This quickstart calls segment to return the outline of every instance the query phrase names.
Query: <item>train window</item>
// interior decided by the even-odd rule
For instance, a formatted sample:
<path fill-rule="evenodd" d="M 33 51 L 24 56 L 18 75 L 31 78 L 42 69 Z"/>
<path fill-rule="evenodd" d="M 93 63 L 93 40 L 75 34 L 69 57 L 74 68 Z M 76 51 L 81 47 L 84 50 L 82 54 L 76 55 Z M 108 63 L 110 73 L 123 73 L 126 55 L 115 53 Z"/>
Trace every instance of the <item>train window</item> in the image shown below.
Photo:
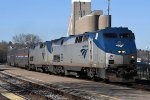
<path fill-rule="evenodd" d="M 53 61 L 56 62 L 60 62 L 60 55 L 54 55 L 53 57 Z"/>
<path fill-rule="evenodd" d="M 79 40 L 78 43 L 81 43 L 82 41 L 83 36 L 79 36 Z"/>
<path fill-rule="evenodd" d="M 104 37 L 107 38 L 117 38 L 117 34 L 115 33 L 104 33 Z"/>
<path fill-rule="evenodd" d="M 109 60 L 109 64 L 114 64 L 114 60 Z"/>
<path fill-rule="evenodd" d="M 30 61 L 33 61 L 33 58 L 35 57 L 31 56 L 30 57 Z"/>
<path fill-rule="evenodd" d="M 123 33 L 125 34 L 120 34 L 119 37 L 122 38 L 128 38 L 135 39 L 135 37 L 133 33 Z"/>
<path fill-rule="evenodd" d="M 40 43 L 40 48 L 44 48 L 45 46 L 46 45 L 42 43 L 41 45 Z"/>
<path fill-rule="evenodd" d="M 130 38 L 130 35 L 132 34 L 128 33 L 123 33 L 125 34 L 120 34 L 119 37 L 122 38 Z"/>
<path fill-rule="evenodd" d="M 75 42 L 76 43 L 81 43 L 83 38 L 83 36 L 78 36 L 80 37 L 76 37 Z"/>
<path fill-rule="evenodd" d="M 86 36 L 83 36 L 83 42 L 88 41 L 88 36 L 84 35 Z"/>

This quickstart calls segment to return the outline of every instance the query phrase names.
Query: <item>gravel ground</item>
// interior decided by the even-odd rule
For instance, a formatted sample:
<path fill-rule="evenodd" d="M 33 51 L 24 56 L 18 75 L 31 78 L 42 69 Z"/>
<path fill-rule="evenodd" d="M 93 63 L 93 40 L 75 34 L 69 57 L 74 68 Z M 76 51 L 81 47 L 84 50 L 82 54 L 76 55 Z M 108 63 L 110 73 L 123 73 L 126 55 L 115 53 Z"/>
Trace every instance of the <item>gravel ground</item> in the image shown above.
<path fill-rule="evenodd" d="M 60 90 L 68 93 L 77 95 L 85 97 L 86 99 L 93 100 L 149 100 L 150 96 L 150 92 L 139 90 L 134 89 L 125 87 L 117 86 L 103 83 L 90 81 L 77 79 L 65 77 L 58 76 L 45 74 L 43 73 L 29 71 L 22 69 L 13 67 L 5 66 L 0 66 L 0 71 L 4 73 L 8 73 L 15 77 L 22 78 L 27 80 L 31 80 L 35 82 L 39 82 L 39 83 L 47 85 Z"/>

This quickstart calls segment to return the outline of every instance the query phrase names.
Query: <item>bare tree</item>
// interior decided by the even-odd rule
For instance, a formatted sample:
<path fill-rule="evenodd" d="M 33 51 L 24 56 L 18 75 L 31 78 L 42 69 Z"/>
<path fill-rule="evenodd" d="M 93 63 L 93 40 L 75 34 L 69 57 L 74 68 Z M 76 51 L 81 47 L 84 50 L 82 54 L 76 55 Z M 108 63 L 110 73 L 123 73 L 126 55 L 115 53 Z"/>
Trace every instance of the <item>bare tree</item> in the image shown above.
<path fill-rule="evenodd" d="M 16 44 L 25 45 L 29 45 L 37 43 L 42 41 L 38 35 L 30 34 L 20 34 L 13 37 L 13 42 Z"/>
<path fill-rule="evenodd" d="M 25 34 L 20 34 L 13 37 L 13 42 L 19 44 L 23 44 L 24 46 L 25 42 L 25 38 L 26 38 Z"/>
<path fill-rule="evenodd" d="M 27 45 L 35 44 L 36 43 L 41 42 L 41 40 L 39 36 L 37 35 L 32 34 L 28 34 L 27 33 L 26 38 L 25 40 Z"/>

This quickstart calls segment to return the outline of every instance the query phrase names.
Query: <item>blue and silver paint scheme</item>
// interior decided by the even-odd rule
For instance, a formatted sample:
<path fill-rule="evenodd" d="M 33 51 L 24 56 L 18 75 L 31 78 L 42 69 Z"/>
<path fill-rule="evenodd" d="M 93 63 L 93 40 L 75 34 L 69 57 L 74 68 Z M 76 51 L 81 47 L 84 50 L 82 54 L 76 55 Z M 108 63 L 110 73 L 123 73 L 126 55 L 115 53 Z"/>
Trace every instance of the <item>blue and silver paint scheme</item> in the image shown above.
<path fill-rule="evenodd" d="M 53 65 L 58 66 L 66 66 L 65 69 L 71 71 L 79 71 L 83 70 L 88 73 L 89 70 L 94 69 L 94 73 L 96 73 L 96 76 L 105 79 L 113 80 L 115 81 L 119 81 L 116 79 L 120 79 L 121 82 L 123 79 L 128 80 L 133 79 L 136 74 L 135 68 L 136 64 L 135 65 L 136 59 L 136 50 L 135 39 L 134 35 L 130 29 L 126 28 L 119 27 L 121 28 L 109 28 L 102 30 L 101 30 L 94 32 L 88 32 L 84 34 L 74 36 L 59 38 L 61 39 L 54 40 L 52 41 L 53 55 L 53 60 Z M 55 57 L 60 59 L 54 59 Z M 111 76 L 115 76 L 115 78 L 113 77 Z"/>
<path fill-rule="evenodd" d="M 30 69 L 36 69 L 41 68 L 45 71 L 48 65 L 49 66 L 52 62 L 53 59 L 52 56 L 53 58 L 52 53 L 52 42 L 50 41 L 45 41 L 47 42 L 42 42 L 32 45 L 29 50 L 29 65 Z"/>
<path fill-rule="evenodd" d="M 104 30 L 99 33 L 101 33 L 97 40 L 97 46 L 101 49 L 105 51 L 106 55 L 106 66 L 111 66 L 111 64 L 109 64 L 109 60 L 114 60 L 114 65 L 116 65 L 120 66 L 128 64 L 129 66 L 132 63 L 136 62 L 136 57 L 137 51 L 135 43 L 135 39 L 134 35 L 131 31 L 126 28 L 112 28 L 110 29 Z"/>
<path fill-rule="evenodd" d="M 49 71 L 56 74 L 69 75 L 67 74 L 75 73 L 79 76 L 85 76 L 91 79 L 96 77 L 104 79 L 108 79 L 109 81 L 116 82 L 125 82 L 134 81 L 134 77 L 135 79 L 137 74 L 136 69 L 136 67 L 137 51 L 135 43 L 135 38 L 133 32 L 127 28 L 124 28 L 121 27 L 117 28 L 108 28 L 101 30 L 100 30 L 93 32 L 88 32 L 83 34 L 72 36 L 67 37 L 63 37 L 51 41 L 47 41 L 43 43 L 39 43 L 32 46 L 26 51 L 29 53 L 28 56 L 23 54 L 24 58 L 29 58 L 25 60 L 27 60 L 28 68 L 36 70 L 41 69 L 44 71 Z M 10 50 L 10 52 L 8 52 L 8 58 L 10 65 L 16 65 L 15 60 L 19 61 L 19 60 L 23 58 L 22 55 L 22 50 L 21 52 L 17 51 L 14 49 L 15 50 Z M 15 54 L 20 53 L 17 55 Z"/>
<path fill-rule="evenodd" d="M 96 41 L 95 39 L 93 40 L 96 45 L 99 49 L 104 51 L 105 55 L 104 60 L 105 58 L 105 65 L 107 76 L 107 78 L 115 80 L 115 79 L 118 80 L 119 78 L 121 82 L 123 79 L 132 80 L 136 74 L 136 67 L 137 51 L 135 43 L 135 39 L 134 35 L 131 30 L 130 30 L 127 28 L 109 28 L 111 29 L 107 29 L 100 31 L 98 31 L 97 34 Z"/>

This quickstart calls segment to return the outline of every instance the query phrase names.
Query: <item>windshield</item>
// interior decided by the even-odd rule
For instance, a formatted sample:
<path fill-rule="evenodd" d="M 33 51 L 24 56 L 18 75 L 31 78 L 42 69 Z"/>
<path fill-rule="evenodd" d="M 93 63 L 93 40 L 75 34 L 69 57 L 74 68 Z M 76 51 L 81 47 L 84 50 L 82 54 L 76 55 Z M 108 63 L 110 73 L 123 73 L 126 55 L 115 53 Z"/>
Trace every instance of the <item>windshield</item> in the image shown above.
<path fill-rule="evenodd" d="M 135 39 L 135 37 L 133 33 L 119 33 L 121 34 L 113 33 L 104 33 L 103 36 L 104 34 L 104 38 L 120 38 L 131 39 Z"/>
<path fill-rule="evenodd" d="M 117 34 L 115 33 L 104 33 L 104 38 L 117 38 Z"/>
<path fill-rule="evenodd" d="M 119 34 L 119 37 L 122 38 L 129 38 L 133 39 L 134 38 L 134 34 L 132 33 L 125 33 L 123 34 Z"/>

